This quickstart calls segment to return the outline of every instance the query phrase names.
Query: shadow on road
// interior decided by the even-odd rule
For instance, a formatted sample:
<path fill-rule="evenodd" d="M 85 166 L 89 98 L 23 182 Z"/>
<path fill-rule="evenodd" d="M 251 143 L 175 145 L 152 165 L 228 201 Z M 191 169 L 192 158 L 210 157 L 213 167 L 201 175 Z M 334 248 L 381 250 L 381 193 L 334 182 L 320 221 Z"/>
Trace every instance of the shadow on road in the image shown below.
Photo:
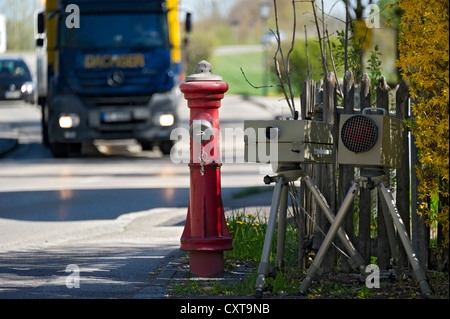
<path fill-rule="evenodd" d="M 66 221 L 99 220 L 115 219 L 124 214 L 163 207 L 187 207 L 189 200 L 189 188 L 150 188 L 146 189 L 101 189 L 42 191 L 10 192 L 0 192 L 0 199 L 1 205 L 0 218 L 28 221 L 55 222 Z M 271 193 L 265 193 L 247 196 L 242 198 L 234 198 L 234 194 L 241 192 L 246 188 L 222 188 L 223 205 L 226 210 L 257 206 L 270 206 L 271 198 Z M 25 196 L 27 198 L 26 202 L 22 201 Z M 29 210 L 31 205 L 34 210 Z"/>
<path fill-rule="evenodd" d="M 151 277 L 177 253 L 174 246 L 169 244 L 158 244 L 158 248 L 152 247 L 135 245 L 128 247 L 124 246 L 98 247 L 74 246 L 64 247 L 65 250 L 56 248 L 32 252 L 16 252 L 0 253 L 0 299 L 46 299 L 87 298 L 91 299 L 100 298 L 106 298 L 121 299 L 132 298 L 143 288 L 147 286 Z"/>

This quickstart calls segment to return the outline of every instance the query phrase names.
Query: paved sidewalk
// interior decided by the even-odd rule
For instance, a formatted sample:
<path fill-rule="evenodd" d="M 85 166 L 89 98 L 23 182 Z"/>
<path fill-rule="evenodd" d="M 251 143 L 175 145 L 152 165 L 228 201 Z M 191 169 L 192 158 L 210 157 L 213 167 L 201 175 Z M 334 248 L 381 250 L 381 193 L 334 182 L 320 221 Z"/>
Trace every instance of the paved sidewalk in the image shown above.
<path fill-rule="evenodd" d="M 210 287 L 216 283 L 222 283 L 227 284 L 236 283 L 241 281 L 245 281 L 251 272 L 252 268 L 244 263 L 237 265 L 232 269 L 226 269 L 223 273 L 207 277 L 201 277 L 195 276 L 190 273 L 189 262 L 189 253 L 180 251 L 175 253 L 173 257 L 163 268 L 156 272 L 149 282 L 147 287 L 141 290 L 138 294 L 134 296 L 134 299 L 206 299 L 255 299 L 253 295 L 224 296 L 194 295 L 179 293 L 172 288 L 176 285 L 182 286 L 190 282 L 197 282 L 198 286 Z"/>
<path fill-rule="evenodd" d="M 115 220 L 102 221 L 96 228 L 80 233 L 75 232 L 62 238 L 51 238 L 29 245 L 0 250 L 0 299 L 96 299 L 100 298 L 115 299 L 151 299 L 192 298 L 192 296 L 176 296 L 169 289 L 169 285 L 177 282 L 182 284 L 187 280 L 213 281 L 218 280 L 243 280 L 248 273 L 245 267 L 225 271 L 224 275 L 220 275 L 210 278 L 194 278 L 189 271 L 187 253 L 179 250 L 180 244 L 179 240 L 184 227 L 187 208 L 159 208 L 146 211 L 123 215 Z M 79 287 L 70 287 L 71 283 L 76 286 L 77 282 Z M 200 296 L 193 298 L 205 298 Z M 247 298 L 252 296 L 241 296 Z"/>
<path fill-rule="evenodd" d="M 184 251 L 176 250 L 173 255 L 166 263 L 163 267 L 150 274 L 150 278 L 146 288 L 142 289 L 139 293 L 134 296 L 135 299 L 204 299 L 251 299 L 258 300 L 253 295 L 229 296 L 212 296 L 181 294 L 171 289 L 175 284 L 182 285 L 193 281 L 197 282 L 199 286 L 211 286 L 215 283 L 234 283 L 246 280 L 255 266 L 242 262 L 234 262 L 230 270 L 227 266 L 223 273 L 207 277 L 200 277 L 191 274 L 189 264 L 189 253 Z M 245 208 L 245 214 L 259 215 L 262 217 L 269 218 L 270 206 L 250 206 Z M 269 194 L 263 193 L 246 197 L 242 199 L 251 202 Z M 225 210 L 227 216 L 236 212 L 232 210 Z M 238 210 L 239 215 L 243 210 Z"/>
<path fill-rule="evenodd" d="M 131 299 L 143 289 L 147 287 L 152 275 L 165 265 L 178 252 L 179 240 L 182 230 L 180 223 L 186 216 L 186 208 L 161 208 L 123 215 L 116 219 L 103 221 L 86 230 L 79 230 L 75 227 L 71 234 L 64 234 L 64 238 L 54 237 L 42 238 L 32 243 L 16 244 L 15 246 L 0 250 L 0 299 L 96 299 L 100 298 L 117 299 Z"/>

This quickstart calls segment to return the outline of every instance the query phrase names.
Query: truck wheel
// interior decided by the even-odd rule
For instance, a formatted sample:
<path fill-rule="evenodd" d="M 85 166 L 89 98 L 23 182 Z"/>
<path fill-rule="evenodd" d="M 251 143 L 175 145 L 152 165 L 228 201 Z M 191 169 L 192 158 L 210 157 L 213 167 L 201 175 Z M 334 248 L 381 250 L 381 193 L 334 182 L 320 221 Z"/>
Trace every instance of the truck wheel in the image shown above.
<path fill-rule="evenodd" d="M 69 154 L 69 146 L 71 146 L 67 143 L 60 143 L 56 142 L 54 143 L 50 143 L 50 149 L 52 153 L 55 158 L 67 158 Z"/>
<path fill-rule="evenodd" d="M 143 151 L 151 151 L 153 148 L 153 143 L 148 141 L 141 141 L 141 146 Z"/>
<path fill-rule="evenodd" d="M 41 116 L 42 114 L 41 120 L 42 138 L 42 142 L 45 147 L 49 147 L 50 146 L 48 130 L 48 124 L 45 118 L 45 106 L 46 108 L 45 104 L 41 104 Z"/>
<path fill-rule="evenodd" d="M 49 147 L 50 146 L 48 130 L 48 126 L 46 122 L 45 124 L 43 119 L 42 126 L 42 142 L 45 147 Z"/>
<path fill-rule="evenodd" d="M 170 141 L 172 140 L 168 141 L 164 141 L 160 143 L 159 147 L 161 151 L 164 155 L 169 155 L 172 147 L 173 147 L 174 143 L 174 141 Z"/>
<path fill-rule="evenodd" d="M 54 143 L 50 143 L 50 149 L 52 153 L 55 158 L 66 158 L 68 157 L 70 153 L 81 153 L 81 149 L 82 145 L 81 143 L 60 143 L 56 142 Z"/>

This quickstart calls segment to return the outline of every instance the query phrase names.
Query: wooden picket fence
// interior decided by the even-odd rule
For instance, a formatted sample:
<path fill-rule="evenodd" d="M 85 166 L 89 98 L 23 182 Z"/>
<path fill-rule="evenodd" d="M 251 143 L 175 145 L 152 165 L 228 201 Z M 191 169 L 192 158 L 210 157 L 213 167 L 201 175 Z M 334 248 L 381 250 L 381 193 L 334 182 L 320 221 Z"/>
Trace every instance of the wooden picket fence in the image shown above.
<path fill-rule="evenodd" d="M 362 109 L 375 106 L 386 110 L 387 114 L 403 119 L 408 118 L 409 98 L 407 83 L 402 82 L 395 88 L 389 88 L 384 77 L 379 78 L 376 88 L 376 102 L 371 102 L 370 80 L 367 74 L 363 74 L 360 83 L 355 83 L 351 71 L 347 71 L 342 87 L 343 99 L 343 106 L 337 106 L 337 85 L 334 73 L 330 72 L 319 83 L 308 79 L 304 81 L 301 97 L 300 119 L 308 118 L 327 122 L 337 142 L 340 114 L 359 114 Z M 354 213 L 347 213 L 343 227 L 353 243 L 368 265 L 374 261 L 370 256 L 375 256 L 380 269 L 386 269 L 390 263 L 391 255 L 381 204 L 377 196 L 377 191 L 360 188 L 360 194 L 355 198 Z M 416 161 L 415 145 L 408 139 L 408 132 L 405 127 L 402 156 L 402 168 L 387 170 L 390 177 L 390 189 L 395 195 L 397 207 L 412 240 L 413 247 L 424 269 L 427 269 L 429 233 L 422 218 L 417 214 L 417 180 L 414 168 Z M 359 169 L 334 163 L 318 165 L 304 165 L 304 169 L 315 181 L 333 211 L 337 213 L 339 206 L 356 176 L 358 176 Z M 330 225 L 306 187 L 300 187 L 300 206 L 310 215 L 297 214 L 299 229 L 299 263 L 306 268 L 305 246 L 314 250 L 318 249 Z M 341 255 L 336 248 L 331 248 L 321 266 L 324 271 L 331 271 L 336 265 Z M 402 253 L 399 262 L 400 266 L 407 267 L 407 259 L 401 244 Z M 345 258 L 341 258 L 341 269 L 351 270 Z M 335 245 L 345 252 L 338 239 L 334 240 Z M 410 147 L 412 156 L 410 165 Z"/>

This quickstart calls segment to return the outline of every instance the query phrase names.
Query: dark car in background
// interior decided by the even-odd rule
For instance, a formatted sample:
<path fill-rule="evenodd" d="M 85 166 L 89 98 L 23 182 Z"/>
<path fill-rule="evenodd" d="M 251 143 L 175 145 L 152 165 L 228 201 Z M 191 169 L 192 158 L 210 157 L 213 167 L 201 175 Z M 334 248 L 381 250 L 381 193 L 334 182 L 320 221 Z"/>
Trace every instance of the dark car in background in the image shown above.
<path fill-rule="evenodd" d="M 20 58 L 14 58 L 0 57 L 0 100 L 24 100 L 30 103 L 34 103 L 35 90 L 31 74 L 25 62 Z"/>

